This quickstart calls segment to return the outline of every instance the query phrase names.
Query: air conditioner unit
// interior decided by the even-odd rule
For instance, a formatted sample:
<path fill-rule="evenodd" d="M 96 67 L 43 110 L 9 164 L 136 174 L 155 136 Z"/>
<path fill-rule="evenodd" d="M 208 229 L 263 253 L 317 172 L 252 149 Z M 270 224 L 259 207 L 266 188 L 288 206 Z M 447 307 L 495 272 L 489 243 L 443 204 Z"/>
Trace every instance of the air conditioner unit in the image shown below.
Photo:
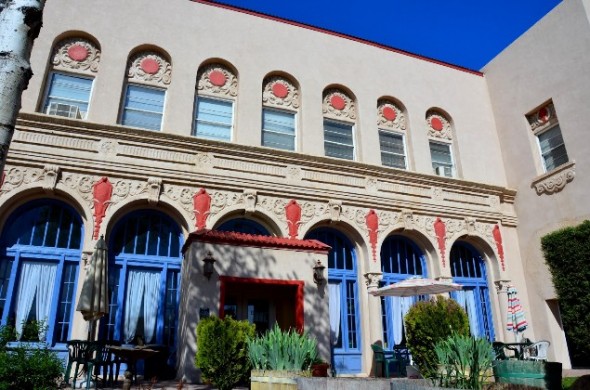
<path fill-rule="evenodd" d="M 439 166 L 435 168 L 435 170 L 436 174 L 440 176 L 446 176 L 445 171 L 445 167 L 441 166 Z"/>
<path fill-rule="evenodd" d="M 48 107 L 47 114 L 52 115 L 64 116 L 65 117 L 77 119 L 82 119 L 82 116 L 78 106 L 60 103 L 51 103 Z"/>

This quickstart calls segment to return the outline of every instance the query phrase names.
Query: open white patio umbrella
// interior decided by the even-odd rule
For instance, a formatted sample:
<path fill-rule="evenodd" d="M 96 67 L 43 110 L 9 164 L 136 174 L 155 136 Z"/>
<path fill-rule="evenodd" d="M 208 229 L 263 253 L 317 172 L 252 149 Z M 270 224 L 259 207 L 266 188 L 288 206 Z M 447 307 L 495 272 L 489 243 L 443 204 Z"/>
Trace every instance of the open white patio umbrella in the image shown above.
<path fill-rule="evenodd" d="M 390 296 L 407 297 L 423 295 L 446 293 L 453 291 L 457 291 L 462 289 L 462 285 L 451 282 L 439 280 L 417 277 L 413 277 L 402 281 L 391 284 L 372 291 L 370 293 L 375 296 Z"/>
<path fill-rule="evenodd" d="M 514 332 L 516 342 L 519 342 L 519 336 L 523 331 L 527 329 L 528 323 L 525 317 L 524 312 L 519 299 L 517 295 L 517 291 L 515 287 L 509 286 L 507 292 L 508 301 L 507 318 L 507 330 Z"/>
<path fill-rule="evenodd" d="M 88 268 L 76 310 L 81 312 L 85 320 L 90 322 L 89 331 L 89 340 L 94 336 L 94 322 L 109 312 L 108 288 L 108 266 L 107 247 L 102 235 L 97 243 Z"/>

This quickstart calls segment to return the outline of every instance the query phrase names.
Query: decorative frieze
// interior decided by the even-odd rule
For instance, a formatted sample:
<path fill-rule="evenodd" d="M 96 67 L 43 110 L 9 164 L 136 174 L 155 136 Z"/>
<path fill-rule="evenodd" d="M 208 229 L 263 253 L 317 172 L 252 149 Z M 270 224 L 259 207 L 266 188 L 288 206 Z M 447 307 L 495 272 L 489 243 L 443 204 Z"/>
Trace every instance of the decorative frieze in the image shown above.
<path fill-rule="evenodd" d="M 426 124 L 428 131 L 429 137 L 437 139 L 452 140 L 452 130 L 450 122 L 447 118 L 437 111 L 433 110 L 429 110 L 426 115 Z"/>
<path fill-rule="evenodd" d="M 365 285 L 366 285 L 368 289 L 374 289 L 379 288 L 380 281 L 383 279 L 383 274 L 380 272 L 368 272 L 363 275 L 365 279 Z"/>
<path fill-rule="evenodd" d="M 44 170 L 39 168 L 13 167 L 4 172 L 4 178 L 0 192 L 2 195 L 10 192 L 24 185 L 40 181 L 44 178 Z"/>
<path fill-rule="evenodd" d="M 575 162 L 571 162 L 560 166 L 536 179 L 531 185 L 536 191 L 537 195 L 544 195 L 542 194 L 550 195 L 560 191 L 570 182 L 575 178 Z"/>
<path fill-rule="evenodd" d="M 51 165 L 46 165 L 43 169 L 43 189 L 47 192 L 53 192 L 57 184 L 59 176 L 60 170 L 59 166 Z"/>
<path fill-rule="evenodd" d="M 171 81 L 171 72 L 172 68 L 170 62 L 157 52 L 147 51 L 137 53 L 130 58 L 128 65 L 127 77 L 129 81 L 136 82 L 158 86 L 168 86 Z"/>
<path fill-rule="evenodd" d="M 263 90 L 263 105 L 270 107 L 291 109 L 297 111 L 300 105 L 299 96 L 299 92 L 296 86 L 288 79 L 280 76 L 272 76 L 265 79 Z"/>
<path fill-rule="evenodd" d="M 248 213 L 252 213 L 256 210 L 257 198 L 257 192 L 254 190 L 252 190 L 247 189 L 243 191 L 245 210 Z"/>
<path fill-rule="evenodd" d="M 402 131 L 406 131 L 406 117 L 402 109 L 397 104 L 392 101 L 384 99 L 380 99 L 378 102 L 378 108 L 377 125 L 379 128 L 393 130 Z"/>
<path fill-rule="evenodd" d="M 355 121 L 357 117 L 355 101 L 346 93 L 339 89 L 332 88 L 325 91 L 323 101 L 323 112 L 324 116 L 330 118 L 338 120 Z"/>
<path fill-rule="evenodd" d="M 228 98 L 236 98 L 238 93 L 238 80 L 235 74 L 227 67 L 221 64 L 216 63 L 203 66 L 199 71 L 197 77 L 197 91 L 198 95 L 206 95 L 223 97 Z"/>
<path fill-rule="evenodd" d="M 55 69 L 61 69 L 78 73 L 83 73 L 92 74 L 98 71 L 101 55 L 100 49 L 92 42 L 83 38 L 78 37 L 74 38 L 67 38 L 57 43 L 54 48 L 52 58 L 52 64 Z"/>

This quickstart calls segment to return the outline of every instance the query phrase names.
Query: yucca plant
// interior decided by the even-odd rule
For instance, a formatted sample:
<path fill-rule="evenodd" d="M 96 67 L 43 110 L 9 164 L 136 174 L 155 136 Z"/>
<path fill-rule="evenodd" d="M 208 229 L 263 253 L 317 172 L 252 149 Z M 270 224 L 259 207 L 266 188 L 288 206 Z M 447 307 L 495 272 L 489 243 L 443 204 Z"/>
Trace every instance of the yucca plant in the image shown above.
<path fill-rule="evenodd" d="M 438 386 L 465 389 L 472 389 L 477 390 L 482 389 L 487 379 L 487 375 L 493 364 L 494 354 L 491 343 L 485 339 L 454 333 L 445 340 L 438 342 L 435 346 L 435 351 L 439 365 L 443 369 L 438 374 Z"/>
<path fill-rule="evenodd" d="M 298 371 L 304 371 L 309 369 L 312 363 L 317 357 L 317 342 L 314 338 L 310 338 L 306 333 L 301 334 L 293 330 L 285 331 L 281 330 L 277 323 L 271 330 L 262 335 L 255 338 L 247 338 L 249 359 L 254 369 L 261 370 L 275 370 Z"/>

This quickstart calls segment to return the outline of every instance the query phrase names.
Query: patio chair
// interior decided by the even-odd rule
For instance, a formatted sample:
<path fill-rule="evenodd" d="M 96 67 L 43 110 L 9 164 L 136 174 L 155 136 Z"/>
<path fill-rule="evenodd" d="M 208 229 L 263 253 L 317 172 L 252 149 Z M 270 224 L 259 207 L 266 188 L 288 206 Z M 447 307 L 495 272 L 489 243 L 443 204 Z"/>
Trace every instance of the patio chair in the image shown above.
<path fill-rule="evenodd" d="M 524 347 L 523 352 L 525 359 L 530 360 L 542 360 L 546 361 L 547 357 L 548 349 L 550 345 L 550 341 L 543 340 L 534 343 L 528 346 Z"/>
<path fill-rule="evenodd" d="M 401 376 L 402 370 L 402 362 L 395 351 L 387 351 L 383 349 L 380 345 L 376 344 L 372 344 L 371 347 L 373 351 L 374 355 L 375 368 L 380 367 L 382 376 L 387 378 L 392 377 L 391 373 L 395 372 L 396 376 Z M 391 365 L 395 366 L 394 367 L 394 371 L 391 370 Z"/>
<path fill-rule="evenodd" d="M 508 360 L 508 356 L 506 355 L 505 348 L 505 344 L 502 342 L 497 342 L 497 341 L 492 343 L 492 345 L 495 355 L 495 359 L 498 360 Z"/>
<path fill-rule="evenodd" d="M 66 342 L 68 350 L 68 362 L 66 368 L 64 380 L 66 384 L 70 385 L 70 376 L 72 379 L 71 387 L 75 389 L 76 383 L 76 379 L 83 371 L 87 366 L 90 352 L 90 343 L 85 340 L 70 340 Z M 72 368 L 75 368 L 72 375 Z"/>

